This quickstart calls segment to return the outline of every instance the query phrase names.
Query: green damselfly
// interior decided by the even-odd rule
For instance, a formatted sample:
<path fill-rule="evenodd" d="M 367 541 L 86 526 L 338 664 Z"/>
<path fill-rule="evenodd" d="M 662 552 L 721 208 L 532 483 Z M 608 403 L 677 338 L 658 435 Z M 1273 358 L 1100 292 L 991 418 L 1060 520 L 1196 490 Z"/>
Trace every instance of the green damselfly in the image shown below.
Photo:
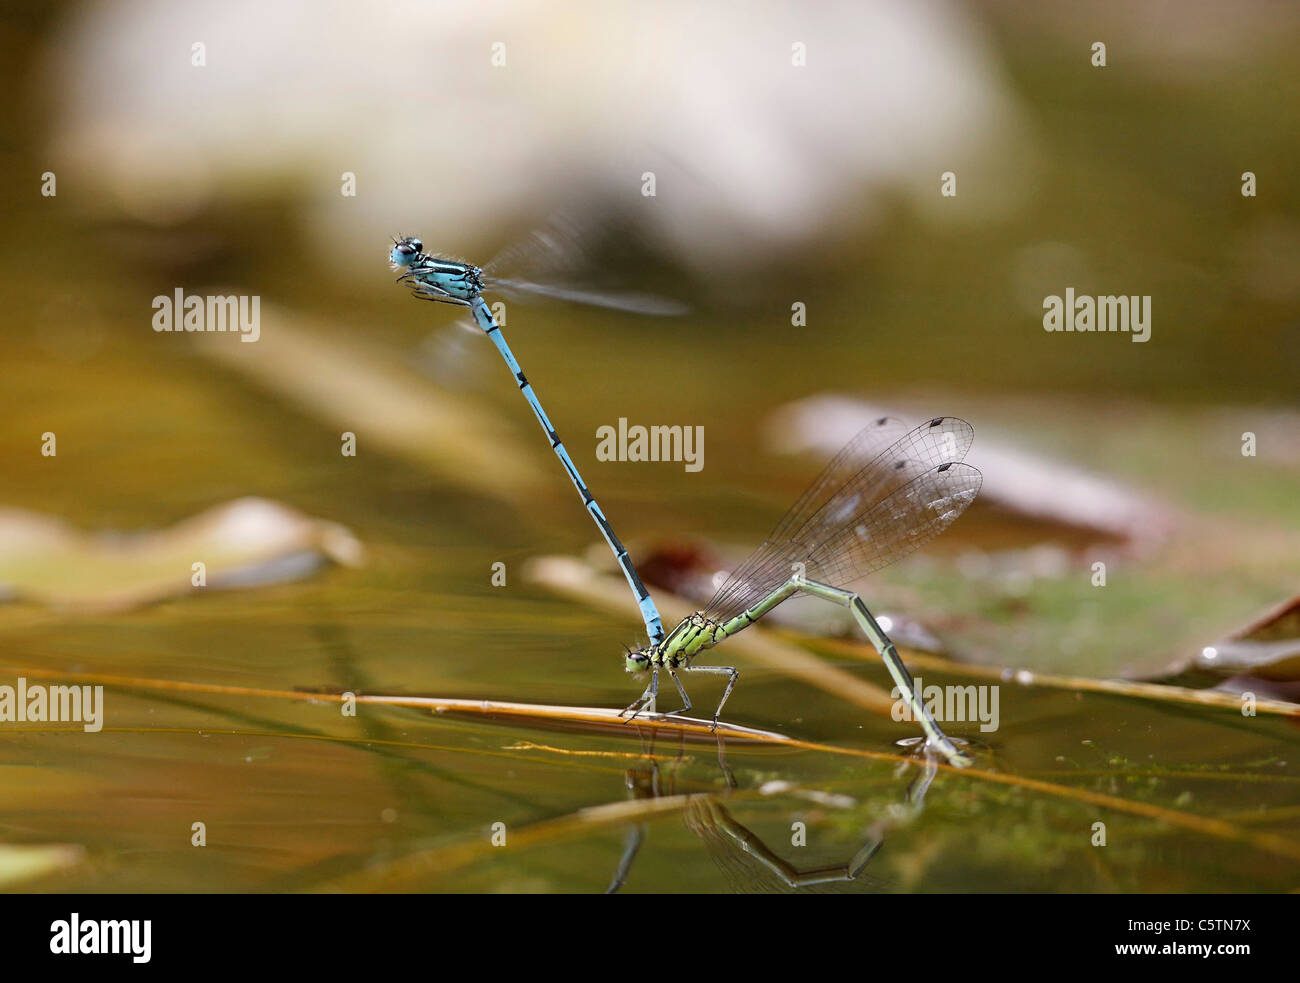
<path fill-rule="evenodd" d="M 889 638 L 858 595 L 846 586 L 913 552 L 952 524 L 975 499 L 982 482 L 979 470 L 962 462 L 973 440 L 973 427 L 958 418 L 940 416 L 910 430 L 898 421 L 888 417 L 875 420 L 847 444 L 779 523 L 761 547 L 725 579 L 707 606 L 683 620 L 663 639 L 626 654 L 626 671 L 651 674 L 644 694 L 623 711 L 630 721 L 643 712 L 654 714 L 661 671 L 670 676 L 685 705 L 665 715 L 682 714 L 693 707 L 679 676 L 688 672 L 729 676 L 713 719 L 714 729 L 739 676 L 735 667 L 694 665 L 695 657 L 759 620 L 782 602 L 801 592 L 846 607 L 882 659 L 929 743 L 956 765 L 970 761 L 944 734 L 915 691 L 913 680 Z"/>

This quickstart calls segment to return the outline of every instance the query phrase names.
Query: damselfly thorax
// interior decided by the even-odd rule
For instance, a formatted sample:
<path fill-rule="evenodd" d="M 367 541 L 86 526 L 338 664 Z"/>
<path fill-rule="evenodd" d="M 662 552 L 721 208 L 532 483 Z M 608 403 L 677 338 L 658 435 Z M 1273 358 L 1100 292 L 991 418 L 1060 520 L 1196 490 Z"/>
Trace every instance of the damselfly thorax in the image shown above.
<path fill-rule="evenodd" d="M 454 260 L 440 258 L 418 251 L 404 263 L 394 260 L 393 265 L 406 270 L 398 281 L 407 283 L 417 295 L 424 299 L 463 304 L 468 304 L 484 290 L 481 268 Z"/>
<path fill-rule="evenodd" d="M 697 654 L 718 644 L 728 636 L 725 627 L 718 621 L 708 618 L 701 612 L 696 612 L 678 624 L 668 635 L 662 644 L 651 647 L 648 653 L 650 665 L 672 668 L 686 667 Z"/>

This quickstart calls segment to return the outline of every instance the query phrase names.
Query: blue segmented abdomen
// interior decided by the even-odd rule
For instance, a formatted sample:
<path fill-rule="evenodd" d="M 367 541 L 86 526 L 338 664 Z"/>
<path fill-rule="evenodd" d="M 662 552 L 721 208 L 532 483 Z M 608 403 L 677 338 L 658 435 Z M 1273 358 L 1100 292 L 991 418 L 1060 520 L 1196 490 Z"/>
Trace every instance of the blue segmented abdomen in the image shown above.
<path fill-rule="evenodd" d="M 663 636 L 663 626 L 657 608 L 636 571 L 628 554 L 592 495 L 542 407 L 540 402 L 505 340 L 482 296 L 475 296 L 469 304 L 473 318 L 492 341 L 515 378 L 516 383 L 541 426 L 567 474 L 582 498 L 585 507 L 613 552 L 637 600 L 639 609 L 651 640 L 657 643 Z"/>

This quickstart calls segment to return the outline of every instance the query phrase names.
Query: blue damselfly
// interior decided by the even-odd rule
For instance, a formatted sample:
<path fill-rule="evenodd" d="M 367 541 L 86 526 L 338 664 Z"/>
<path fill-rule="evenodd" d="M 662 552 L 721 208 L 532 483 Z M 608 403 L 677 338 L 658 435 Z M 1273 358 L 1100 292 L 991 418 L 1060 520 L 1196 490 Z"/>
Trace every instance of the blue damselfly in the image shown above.
<path fill-rule="evenodd" d="M 398 281 L 407 284 L 418 299 L 466 307 L 485 334 L 492 340 L 534 413 L 556 455 L 578 491 L 587 510 L 615 556 L 635 596 L 650 639 L 655 642 L 663 640 L 664 632 L 659 612 L 636 571 L 632 561 L 579 472 L 505 340 L 501 330 L 483 296 L 485 290 L 511 295 L 529 294 L 648 314 L 675 314 L 685 309 L 681 304 L 642 295 L 604 293 L 513 278 L 495 278 L 492 271 L 510 260 L 511 254 L 485 268 L 425 254 L 422 241 L 414 237 L 394 238 L 389 258 L 393 268 L 403 271 Z M 545 247 L 549 244 L 544 240 L 529 245 Z"/>

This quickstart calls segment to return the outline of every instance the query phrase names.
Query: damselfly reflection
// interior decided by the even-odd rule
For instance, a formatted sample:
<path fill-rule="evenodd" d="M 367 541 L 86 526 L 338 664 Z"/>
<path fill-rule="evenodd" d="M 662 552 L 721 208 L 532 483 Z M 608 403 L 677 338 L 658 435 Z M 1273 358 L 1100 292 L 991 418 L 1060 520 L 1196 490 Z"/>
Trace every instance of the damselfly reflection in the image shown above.
<path fill-rule="evenodd" d="M 914 761 L 901 764 L 895 774 L 901 778 L 910 770 L 916 770 L 899 801 L 880 811 L 862 832 L 857 848 L 841 862 L 800 864 L 788 855 L 805 847 L 784 846 L 780 851 L 756 832 L 736 819 L 726 801 L 735 783 L 728 770 L 728 793 L 688 795 L 684 813 L 685 827 L 701 839 L 711 859 L 734 893 L 839 893 L 853 891 L 881 892 L 889 889 L 888 883 L 865 872 L 893 831 L 912 822 L 922 811 L 925 796 L 938 770 L 938 758 L 932 749 L 925 749 Z M 627 792 L 634 800 L 675 794 L 677 761 L 662 770 L 657 760 L 626 772 Z M 639 823 L 628 830 L 622 855 L 605 893 L 615 893 L 623 888 L 648 838 L 648 823 Z M 779 791 L 782 796 L 809 801 L 820 807 L 852 807 L 853 800 L 788 785 Z"/>

